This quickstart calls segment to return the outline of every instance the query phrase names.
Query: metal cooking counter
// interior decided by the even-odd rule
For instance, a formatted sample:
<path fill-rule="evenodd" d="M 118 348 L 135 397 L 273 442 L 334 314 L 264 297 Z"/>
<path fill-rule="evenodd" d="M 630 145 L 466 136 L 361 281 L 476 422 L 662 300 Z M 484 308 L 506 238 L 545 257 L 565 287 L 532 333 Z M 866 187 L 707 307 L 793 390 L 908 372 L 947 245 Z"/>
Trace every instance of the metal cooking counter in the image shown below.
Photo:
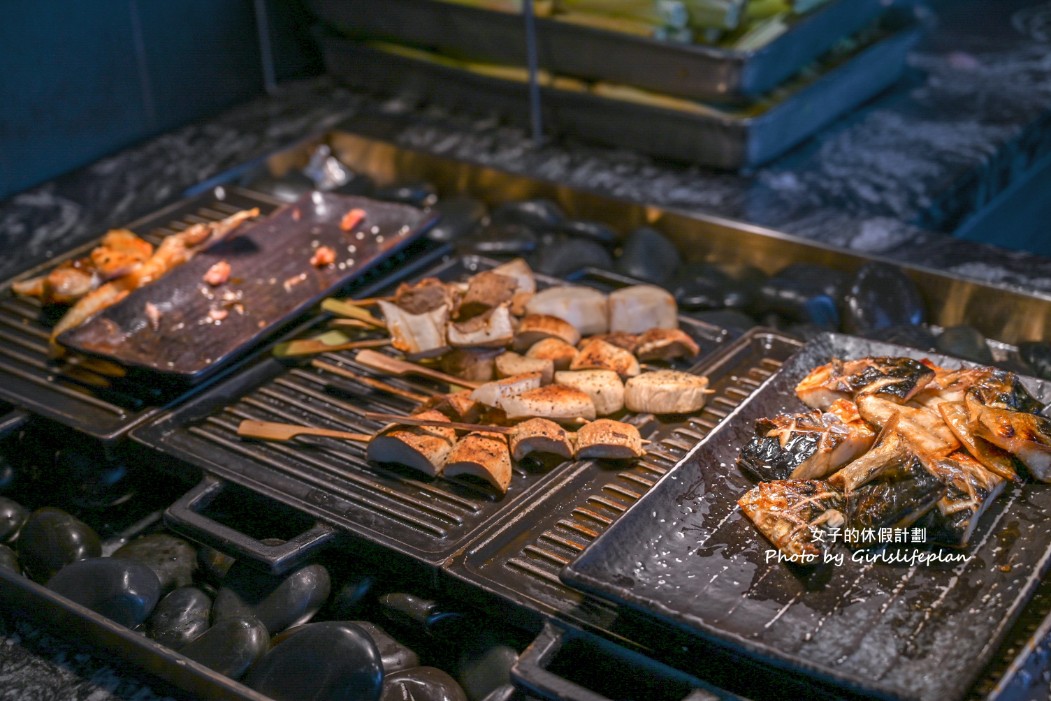
<path fill-rule="evenodd" d="M 167 134 L 0 204 L 0 278 L 178 197 L 190 187 L 350 117 L 363 130 L 402 145 L 449 156 L 470 157 L 490 165 L 620 197 L 706 213 L 849 248 L 860 254 L 876 254 L 1051 296 L 1051 261 L 996 251 L 948 238 L 944 235 L 1051 150 L 1051 68 L 1036 57 L 1047 46 L 981 28 L 958 17 L 937 27 L 910 61 L 916 69 L 908 83 L 769 167 L 747 176 L 655 163 L 645 157 L 576 144 L 533 147 L 521 131 L 481 118 L 470 118 L 369 98 L 321 78 L 285 86 L 277 95 L 248 103 L 214 119 Z M 0 699 L 44 692 L 65 698 L 154 698 L 152 690 L 139 688 L 136 671 L 115 669 L 25 625 L 0 620 Z M 974 96 L 962 118 L 960 103 L 969 90 Z M 995 76 L 1011 74 L 1014 81 L 997 81 Z"/>

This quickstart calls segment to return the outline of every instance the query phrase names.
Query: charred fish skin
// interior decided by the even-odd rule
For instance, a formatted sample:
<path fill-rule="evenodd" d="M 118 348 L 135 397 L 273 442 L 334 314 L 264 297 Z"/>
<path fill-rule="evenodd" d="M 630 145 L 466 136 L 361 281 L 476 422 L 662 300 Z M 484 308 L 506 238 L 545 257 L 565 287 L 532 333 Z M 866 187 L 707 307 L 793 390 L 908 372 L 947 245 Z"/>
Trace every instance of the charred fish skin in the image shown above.
<path fill-rule="evenodd" d="M 947 487 L 940 478 L 927 469 L 920 457 L 903 441 L 898 443 L 899 450 L 888 451 L 883 454 L 884 463 L 870 480 L 846 493 L 846 514 L 849 527 L 858 530 L 909 526 L 930 511 L 947 492 Z M 852 545 L 863 546 L 867 543 L 856 543 Z"/>
<path fill-rule="evenodd" d="M 792 431 L 783 442 L 778 432 L 785 429 L 786 419 L 792 419 L 787 415 L 781 415 L 776 417 L 759 419 L 756 423 L 755 434 L 752 439 L 741 451 L 738 457 L 738 463 L 746 471 L 761 481 L 786 480 L 799 465 L 811 459 L 817 451 L 823 434 L 816 431 Z"/>
<path fill-rule="evenodd" d="M 1032 414 L 1039 414 L 1045 407 L 1029 393 L 1016 374 L 1005 370 L 992 369 L 988 374 L 974 384 L 968 392 L 974 396 L 983 404 L 989 407 Z"/>
<path fill-rule="evenodd" d="M 798 564 L 816 564 L 822 561 L 831 539 L 824 537 L 823 532 L 826 528 L 840 528 L 843 524 L 843 495 L 823 480 L 778 480 L 761 483 L 737 500 L 742 512 L 753 522 L 757 529 L 789 559 Z"/>
<path fill-rule="evenodd" d="M 931 382 L 935 376 L 935 371 L 917 360 L 904 357 L 872 357 L 844 362 L 842 382 L 848 390 L 855 394 L 862 393 L 881 395 L 902 403 L 907 401 Z"/>
<path fill-rule="evenodd" d="M 957 452 L 944 459 L 933 461 L 927 466 L 947 485 L 947 492 L 920 522 L 926 527 L 928 541 L 943 545 L 961 548 L 967 546 L 981 516 L 1005 488 L 1006 482 L 1004 478 L 986 469 L 983 465 L 966 453 Z"/>

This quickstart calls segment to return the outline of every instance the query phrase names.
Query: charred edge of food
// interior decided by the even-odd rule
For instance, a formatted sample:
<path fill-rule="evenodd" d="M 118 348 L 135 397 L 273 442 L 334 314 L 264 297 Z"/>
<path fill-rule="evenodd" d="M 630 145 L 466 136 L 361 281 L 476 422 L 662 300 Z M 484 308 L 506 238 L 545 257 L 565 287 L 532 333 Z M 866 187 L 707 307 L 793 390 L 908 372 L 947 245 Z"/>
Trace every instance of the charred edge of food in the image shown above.
<path fill-rule="evenodd" d="M 947 492 L 921 521 L 926 528 L 928 541 L 953 547 L 964 547 L 968 544 L 981 516 L 1004 489 L 1007 480 L 988 470 L 966 453 L 957 452 L 947 458 L 930 462 L 929 467 L 947 486 Z"/>
<path fill-rule="evenodd" d="M 856 394 L 860 392 L 890 396 L 902 402 L 906 401 L 922 389 L 934 379 L 935 373 L 933 369 L 914 359 L 902 357 L 871 357 L 842 362 L 842 373 L 839 379 L 844 388 Z"/>
<path fill-rule="evenodd" d="M 843 495 L 826 482 L 818 480 L 779 480 L 761 483 L 740 498 L 738 504 L 744 513 L 755 525 L 757 529 L 791 561 L 800 564 L 815 564 L 821 561 L 830 539 L 824 537 L 825 528 L 839 528 L 843 526 Z"/>

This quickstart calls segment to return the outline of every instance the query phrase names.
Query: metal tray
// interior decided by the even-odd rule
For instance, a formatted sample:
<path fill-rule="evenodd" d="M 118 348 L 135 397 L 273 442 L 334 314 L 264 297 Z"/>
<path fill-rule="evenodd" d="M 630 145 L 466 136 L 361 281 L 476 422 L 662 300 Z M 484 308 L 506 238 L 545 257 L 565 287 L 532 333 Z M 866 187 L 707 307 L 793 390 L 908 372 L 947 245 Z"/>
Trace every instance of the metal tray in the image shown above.
<path fill-rule="evenodd" d="M 947 357 L 831 333 L 807 345 L 608 531 L 562 572 L 564 582 L 636 609 L 745 654 L 861 692 L 896 699 L 960 698 L 964 695 L 1034 591 L 1051 561 L 1051 533 L 1044 527 L 1051 502 L 1051 491 L 1037 484 L 1011 488 L 984 516 L 965 560 L 953 566 L 899 566 L 883 563 L 846 562 L 805 571 L 765 559 L 766 542 L 736 507 L 736 499 L 752 485 L 734 465 L 738 451 L 752 435 L 755 419 L 784 411 L 802 410 L 792 388 L 809 370 L 834 356 L 897 355 L 929 359 L 952 368 L 965 364 Z M 1051 401 L 1051 383 L 1026 377 L 1025 384 L 1043 402 Z"/>
<path fill-rule="evenodd" d="M 354 353 L 345 351 L 318 357 L 323 365 L 288 366 L 271 359 L 261 359 L 236 378 L 224 383 L 132 434 L 133 440 L 201 468 L 209 474 L 289 504 L 319 519 L 318 529 L 304 536 L 301 551 L 325 543 L 331 534 L 329 524 L 346 533 L 435 567 L 467 543 L 471 535 L 486 522 L 507 512 L 513 504 L 534 496 L 579 463 L 567 462 L 546 471 L 515 466 L 508 494 L 498 498 L 493 492 L 453 480 L 439 479 L 367 463 L 363 445 L 326 439 L 285 444 L 268 444 L 242 440 L 236 434 L 237 423 L 246 418 L 308 424 L 372 433 L 383 425 L 361 417 L 365 410 L 407 414 L 418 402 L 369 388 L 337 374 L 341 370 L 368 377 L 376 374 L 355 362 Z M 192 528 L 196 537 L 207 537 L 219 524 L 209 524 L 194 513 L 196 505 L 221 488 L 212 483 L 171 512 L 179 528 Z M 724 330 L 683 317 L 680 326 L 702 346 L 698 364 L 733 336 Z M 452 280 L 495 265 L 495 261 L 469 256 L 448 261 L 423 275 Z M 270 552 L 249 544 L 242 555 L 263 560 L 266 566 L 276 570 L 305 555 L 300 552 Z M 445 389 L 430 382 L 384 377 L 378 378 L 406 392 L 427 397 Z M 641 415 L 633 418 L 645 435 L 653 418 Z M 557 281 L 541 276 L 537 279 L 544 286 Z"/>
<path fill-rule="evenodd" d="M 710 46 L 672 43 L 537 17 L 536 25 L 539 66 L 555 73 L 624 84 L 666 94 L 709 101 L 741 101 L 767 93 L 831 48 L 841 38 L 852 35 L 870 23 L 884 10 L 881 0 L 835 0 L 793 21 L 787 32 L 760 49 L 740 51 Z M 527 59 L 523 16 L 433 0 L 308 0 L 307 6 L 320 18 L 347 36 L 380 38 L 418 45 L 498 63 L 524 65 Z"/>
<path fill-rule="evenodd" d="M 155 282 L 136 291 L 84 323 L 63 333 L 57 341 L 73 350 L 189 383 L 198 382 L 219 370 L 328 295 L 379 264 L 423 234 L 438 217 L 411 206 L 327 193 L 308 193 L 264 219 L 244 226 Z M 213 265 L 225 261 L 230 265 L 229 281 L 211 288 L 201 280 Z M 309 261 L 320 246 L 329 246 L 336 254 L 336 262 L 319 268 Z M 343 230 L 341 219 L 355 208 L 366 213 L 353 232 Z M 148 321 L 144 307 L 152 304 L 162 313 L 155 326 Z M 226 312 L 226 318 L 214 322 L 208 314 L 217 309 Z"/>
<path fill-rule="evenodd" d="M 896 81 L 903 71 L 907 52 L 916 36 L 915 29 L 903 29 L 865 46 L 813 78 L 803 79 L 782 89 L 769 105 L 754 106 L 745 111 L 713 108 L 692 112 L 603 97 L 594 94 L 545 87 L 541 89 L 545 123 L 556 131 L 612 146 L 631 148 L 659 157 L 728 169 L 750 168 L 769 161 Z M 352 85 L 382 93 L 407 93 L 470 111 L 491 110 L 515 122 L 525 123 L 528 87 L 525 83 L 482 76 L 442 65 L 376 50 L 344 38 L 322 37 L 321 44 L 328 72 Z"/>

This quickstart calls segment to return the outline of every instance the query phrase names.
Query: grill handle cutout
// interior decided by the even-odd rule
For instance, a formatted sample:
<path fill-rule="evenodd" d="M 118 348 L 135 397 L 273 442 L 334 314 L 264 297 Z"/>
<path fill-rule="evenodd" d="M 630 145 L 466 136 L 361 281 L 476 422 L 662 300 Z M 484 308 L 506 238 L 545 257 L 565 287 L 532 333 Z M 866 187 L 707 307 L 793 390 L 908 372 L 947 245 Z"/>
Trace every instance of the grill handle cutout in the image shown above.
<path fill-rule="evenodd" d="M 205 475 L 201 481 L 165 510 L 164 517 L 165 524 L 173 530 L 199 542 L 212 546 L 239 559 L 244 559 L 276 575 L 283 574 L 309 559 L 332 540 L 336 534 L 335 528 L 319 520 L 306 530 L 279 543 L 269 544 L 210 517 L 202 512 L 230 485 L 210 475 Z"/>
<path fill-rule="evenodd" d="M 602 690 L 593 690 L 570 678 L 563 670 L 603 670 L 590 675 L 596 679 L 605 678 L 603 684 L 610 687 L 610 693 L 620 692 L 617 697 L 648 698 L 658 701 L 714 701 L 739 698 L 722 691 L 718 694 L 701 687 L 699 680 L 642 655 L 581 632 L 567 630 L 548 621 L 534 640 L 521 654 L 510 672 L 513 684 L 531 695 L 552 701 L 612 701 Z M 642 683 L 642 687 L 629 690 L 623 686 L 630 681 L 632 686 Z"/>

